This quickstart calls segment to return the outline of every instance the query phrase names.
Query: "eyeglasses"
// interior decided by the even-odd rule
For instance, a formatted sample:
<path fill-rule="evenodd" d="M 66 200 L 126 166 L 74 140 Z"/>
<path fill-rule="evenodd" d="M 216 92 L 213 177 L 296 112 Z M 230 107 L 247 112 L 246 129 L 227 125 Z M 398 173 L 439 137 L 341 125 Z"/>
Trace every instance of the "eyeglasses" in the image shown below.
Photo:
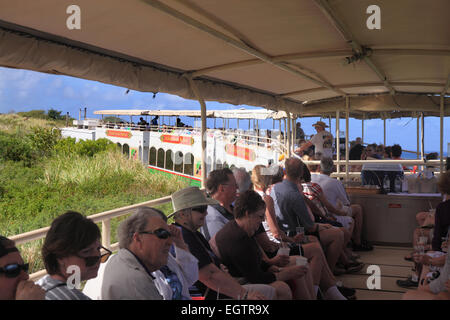
<path fill-rule="evenodd" d="M 237 189 L 238 189 L 238 185 L 236 184 L 222 184 L 226 186 L 231 186 Z"/>
<path fill-rule="evenodd" d="M 99 256 L 90 256 L 86 257 L 78 256 L 79 257 L 83 259 L 84 259 L 86 267 L 91 267 L 97 264 L 100 259 L 101 264 L 102 263 L 104 263 L 108 260 L 112 253 L 110 250 L 102 246 L 101 245 L 101 249 L 107 251 Z"/>
<path fill-rule="evenodd" d="M 191 211 L 194 211 L 202 213 L 206 213 L 207 211 L 207 205 L 203 205 L 205 206 L 200 206 L 192 208 L 191 207 Z"/>
<path fill-rule="evenodd" d="M 144 234 L 153 234 L 159 238 L 160 239 L 166 239 L 172 236 L 172 235 L 168 230 L 161 228 L 157 229 L 152 232 L 153 231 L 143 231 L 139 233 Z"/>
<path fill-rule="evenodd" d="M 2 268 L 0 268 L 0 274 L 4 273 L 7 278 L 15 278 L 20 275 L 20 274 L 22 270 L 28 273 L 29 265 L 28 263 L 25 264 L 11 264 L 7 265 Z"/>

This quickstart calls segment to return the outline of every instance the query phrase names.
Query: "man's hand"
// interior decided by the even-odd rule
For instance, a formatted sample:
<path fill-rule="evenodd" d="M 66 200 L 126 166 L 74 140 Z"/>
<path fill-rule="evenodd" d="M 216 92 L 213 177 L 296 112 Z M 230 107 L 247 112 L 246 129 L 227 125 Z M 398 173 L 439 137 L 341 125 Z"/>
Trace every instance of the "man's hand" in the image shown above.
<path fill-rule="evenodd" d="M 296 235 L 292 237 L 293 242 L 298 243 L 302 243 L 302 242 L 305 237 L 304 233 L 302 234 L 296 234 Z"/>
<path fill-rule="evenodd" d="M 260 293 L 256 291 L 249 291 L 247 296 L 247 300 L 267 300 L 267 297 Z"/>
<path fill-rule="evenodd" d="M 270 259 L 269 259 L 268 263 L 271 265 L 274 265 L 279 267 L 283 267 L 287 265 L 288 265 L 290 260 L 288 255 L 276 255 L 276 256 Z"/>
<path fill-rule="evenodd" d="M 277 279 L 283 281 L 299 278 L 303 276 L 307 273 L 308 268 L 304 266 L 288 266 L 290 267 L 283 268 L 277 275 Z"/>
<path fill-rule="evenodd" d="M 188 247 L 184 241 L 181 230 L 176 226 L 174 225 L 169 225 L 168 227 L 170 232 L 172 236 L 173 242 L 175 245 L 175 246 L 184 250 L 188 251 Z"/>
<path fill-rule="evenodd" d="M 45 291 L 39 286 L 33 283 L 32 281 L 28 280 L 23 280 L 19 282 L 19 283 L 16 290 L 16 300 L 44 300 L 45 298 Z"/>
<path fill-rule="evenodd" d="M 333 226 L 329 224 L 320 224 L 319 222 L 318 226 L 319 225 L 318 231 L 320 232 L 321 231 L 332 228 Z"/>

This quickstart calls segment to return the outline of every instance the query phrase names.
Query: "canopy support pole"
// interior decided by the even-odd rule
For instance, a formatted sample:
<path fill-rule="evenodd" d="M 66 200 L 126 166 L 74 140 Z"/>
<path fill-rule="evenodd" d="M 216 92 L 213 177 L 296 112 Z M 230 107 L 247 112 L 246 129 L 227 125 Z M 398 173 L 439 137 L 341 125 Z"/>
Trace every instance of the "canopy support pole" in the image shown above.
<path fill-rule="evenodd" d="M 384 136 L 383 145 L 386 146 L 386 117 L 385 119 L 384 117 L 383 122 Z"/>
<path fill-rule="evenodd" d="M 201 96 L 195 83 L 191 77 L 187 77 L 191 88 L 200 104 L 201 108 L 201 144 L 202 148 L 201 169 L 201 182 L 202 188 L 206 187 L 207 172 L 206 159 L 206 150 L 207 146 L 206 131 L 206 106 L 205 102 Z"/>
<path fill-rule="evenodd" d="M 424 115 L 425 114 L 421 113 L 421 160 L 423 160 L 424 156 L 424 129 L 425 131 L 424 122 Z"/>
<path fill-rule="evenodd" d="M 364 145 L 364 126 L 365 114 L 363 114 L 362 125 L 362 138 L 361 136 L 362 141 L 362 145 Z"/>
<path fill-rule="evenodd" d="M 287 120 L 285 120 L 285 124 L 287 121 L 287 129 L 286 133 L 287 137 L 287 143 L 288 155 L 287 153 L 288 158 L 291 157 L 292 147 L 292 143 L 291 126 L 291 113 L 289 112 L 287 112 Z"/>
<path fill-rule="evenodd" d="M 339 163 L 340 159 L 340 138 L 339 134 L 340 126 L 340 114 L 338 109 L 336 112 L 336 158 L 338 163 L 337 168 L 337 173 L 340 173 L 340 167 Z"/>
<path fill-rule="evenodd" d="M 443 150 L 444 130 L 444 93 L 442 93 L 440 97 L 440 172 L 441 176 L 444 170 L 443 155 Z"/>
<path fill-rule="evenodd" d="M 297 136 L 296 121 L 297 118 L 293 118 L 292 121 L 292 126 L 293 130 L 291 131 L 293 131 L 292 135 L 293 139 L 293 144 L 295 149 L 296 141 L 297 143 L 296 136 Z"/>
<path fill-rule="evenodd" d="M 420 114 L 418 114 L 417 117 L 417 122 L 416 126 L 417 130 L 417 159 L 419 159 L 420 155 Z"/>
<path fill-rule="evenodd" d="M 345 180 L 346 182 L 349 181 L 349 135 L 349 102 L 350 104 L 349 97 L 347 96 L 345 97 L 346 105 L 346 127 L 345 146 L 345 159 L 346 165 L 345 163 L 346 172 L 346 176 Z"/>

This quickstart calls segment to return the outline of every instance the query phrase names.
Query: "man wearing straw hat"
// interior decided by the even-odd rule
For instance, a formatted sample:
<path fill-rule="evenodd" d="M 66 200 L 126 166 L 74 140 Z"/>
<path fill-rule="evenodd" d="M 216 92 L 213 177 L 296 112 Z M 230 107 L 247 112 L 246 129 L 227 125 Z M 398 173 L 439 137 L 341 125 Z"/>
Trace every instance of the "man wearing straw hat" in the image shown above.
<path fill-rule="evenodd" d="M 328 127 L 323 121 L 319 121 L 312 125 L 316 129 L 317 133 L 308 141 L 299 148 L 295 150 L 295 153 L 300 153 L 305 150 L 314 145 L 315 149 L 315 154 L 321 153 L 323 157 L 332 158 L 333 154 L 333 135 L 324 129 Z"/>
<path fill-rule="evenodd" d="M 291 299 L 291 294 L 289 287 L 285 284 L 280 282 L 274 286 L 270 285 L 256 284 L 242 285 L 230 275 L 221 263 L 220 259 L 214 252 L 209 243 L 199 231 L 197 230 L 204 225 L 207 212 L 207 206 L 217 204 L 217 201 L 206 197 L 202 191 L 197 187 L 189 187 L 176 192 L 172 196 L 172 201 L 174 212 L 169 217 L 173 215 L 175 220 L 175 226 L 180 227 L 185 242 L 188 246 L 191 253 L 198 259 L 199 279 L 195 285 L 206 299 L 215 299 L 219 297 L 237 299 L 250 299 L 254 300 L 265 299 Z"/>

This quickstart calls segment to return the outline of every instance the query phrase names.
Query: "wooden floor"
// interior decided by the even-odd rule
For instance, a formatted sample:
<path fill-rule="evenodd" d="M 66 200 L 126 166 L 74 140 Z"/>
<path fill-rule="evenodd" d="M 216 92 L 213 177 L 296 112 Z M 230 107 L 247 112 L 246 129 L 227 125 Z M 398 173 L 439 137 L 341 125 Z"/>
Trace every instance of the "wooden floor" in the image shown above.
<path fill-rule="evenodd" d="M 412 272 L 413 263 L 404 260 L 404 256 L 412 252 L 412 248 L 378 246 L 374 246 L 373 251 L 365 252 L 355 252 L 361 256 L 361 261 L 365 263 L 364 267 L 359 273 L 342 275 L 336 277 L 338 281 L 341 281 L 344 286 L 353 288 L 357 290 L 357 300 L 400 300 L 402 295 L 407 290 L 396 285 L 396 280 L 401 279 L 406 279 Z M 376 265 L 380 267 L 381 273 L 381 289 L 368 289 L 367 282 L 372 273 L 367 273 L 367 270 L 370 265 Z"/>

